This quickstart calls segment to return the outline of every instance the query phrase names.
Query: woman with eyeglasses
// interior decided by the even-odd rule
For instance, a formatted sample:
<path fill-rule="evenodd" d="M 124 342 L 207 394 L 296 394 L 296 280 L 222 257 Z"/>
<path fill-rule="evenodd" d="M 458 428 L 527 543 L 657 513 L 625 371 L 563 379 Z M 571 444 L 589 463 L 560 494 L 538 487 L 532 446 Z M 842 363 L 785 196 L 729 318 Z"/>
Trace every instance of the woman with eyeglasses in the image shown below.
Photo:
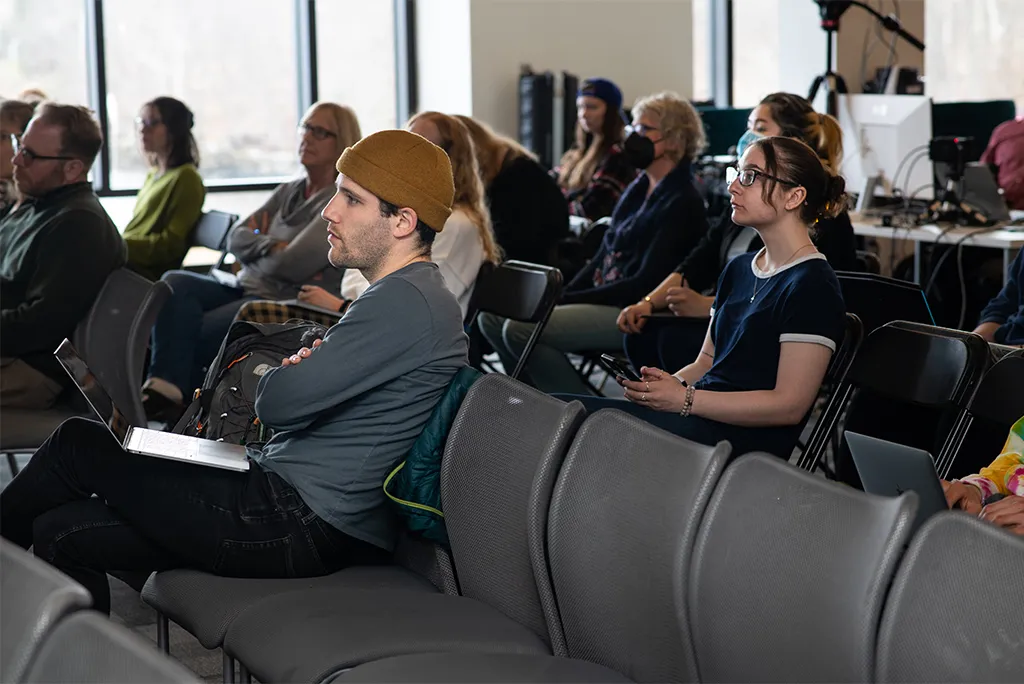
<path fill-rule="evenodd" d="M 582 81 L 577 94 L 577 121 L 574 144 L 562 157 L 558 167 L 554 172 L 569 204 L 570 214 L 587 218 L 593 221 L 610 215 L 623 191 L 636 177 L 637 169 L 631 165 L 623 152 L 624 126 L 621 89 L 608 79 L 595 78 Z"/>
<path fill-rule="evenodd" d="M 527 363 L 526 371 L 533 384 L 544 392 L 585 394 L 591 391 L 565 354 L 584 352 L 614 351 L 622 345 L 616 322 L 621 307 L 641 297 L 693 248 L 708 229 L 704 203 L 692 180 L 691 162 L 706 145 L 702 123 L 693 105 L 671 92 L 641 98 L 633 107 L 633 122 L 623 148 L 631 163 L 642 172 L 623 194 L 612 214 L 612 219 L 597 253 L 567 285 Z M 505 369 L 513 369 L 534 329 L 532 324 L 516 322 L 485 314 L 481 318 L 481 331 L 500 356 Z"/>
<path fill-rule="evenodd" d="M 356 143 L 361 137 L 357 118 L 350 108 L 328 102 L 315 103 L 304 115 L 299 126 L 298 155 L 303 171 L 300 177 L 278 187 L 264 205 L 230 229 L 227 247 L 241 266 L 234 278 L 219 278 L 182 271 L 171 271 L 162 276 L 175 292 L 162 309 L 153 330 L 150 375 L 143 389 L 144 406 L 151 419 L 173 419 L 181 412 L 184 400 L 202 381 L 202 368 L 213 360 L 232 321 L 243 302 L 254 299 L 295 300 L 303 285 L 320 285 L 333 292 L 339 289 L 341 273 L 328 263 L 321 212 L 335 192 L 336 162 L 344 149 Z"/>
<path fill-rule="evenodd" d="M 688 364 L 673 373 L 658 367 L 642 366 L 638 382 L 619 377 L 627 401 L 584 397 L 588 410 L 618 407 L 683 437 L 711 446 L 728 439 L 737 455 L 757 450 L 789 458 L 817 394 L 832 356 L 844 337 L 845 307 L 834 271 L 810 238 L 811 228 L 822 219 L 834 218 L 845 205 L 845 182 L 827 170 L 814 150 L 801 141 L 783 137 L 762 137 L 752 142 L 728 177 L 733 221 L 756 230 L 765 247 L 733 258 L 721 274 L 702 348 Z"/>
<path fill-rule="evenodd" d="M 676 367 L 689 361 L 701 348 L 718 278 L 731 258 L 748 251 L 755 251 L 763 245 L 754 229 L 735 222 L 730 207 L 683 262 L 655 288 L 622 310 L 616 323 L 625 336 L 625 352 L 634 368 L 643 366 Z M 750 143 L 765 136 L 782 136 L 803 141 L 814 150 L 827 169 L 836 174 L 842 161 L 843 143 L 841 127 L 833 117 L 816 112 L 806 98 L 788 93 L 776 93 L 766 96 L 748 117 L 748 128 L 737 144 L 737 154 L 741 156 Z M 857 270 L 855 236 L 849 215 L 845 208 L 835 217 L 822 217 L 811 229 L 812 240 L 836 272 Z"/>
<path fill-rule="evenodd" d="M 427 111 L 415 115 L 406 123 L 406 129 L 425 138 L 445 151 L 451 161 L 455 190 L 452 213 L 432 245 L 431 260 L 437 264 L 448 288 L 457 299 L 465 317 L 478 273 L 484 262 L 501 263 L 501 253 L 494 236 L 472 141 L 464 124 L 456 118 L 439 112 Z M 324 309 L 343 312 L 347 305 L 370 285 L 357 269 L 349 269 L 343 277 L 341 298 L 319 286 L 304 286 L 298 297 L 300 301 Z M 301 318 L 306 317 L 300 309 L 290 311 Z M 240 312 L 239 316 L 253 317 L 255 312 Z"/>
<path fill-rule="evenodd" d="M 128 267 L 152 280 L 157 280 L 168 270 L 179 268 L 189 247 L 190 236 L 200 217 L 205 196 L 205 187 L 199 172 L 199 151 L 193 134 L 194 114 L 184 103 L 172 97 L 158 97 L 143 105 L 135 120 L 140 150 L 150 169 L 138 193 L 132 218 L 122 232 L 128 251 Z"/>

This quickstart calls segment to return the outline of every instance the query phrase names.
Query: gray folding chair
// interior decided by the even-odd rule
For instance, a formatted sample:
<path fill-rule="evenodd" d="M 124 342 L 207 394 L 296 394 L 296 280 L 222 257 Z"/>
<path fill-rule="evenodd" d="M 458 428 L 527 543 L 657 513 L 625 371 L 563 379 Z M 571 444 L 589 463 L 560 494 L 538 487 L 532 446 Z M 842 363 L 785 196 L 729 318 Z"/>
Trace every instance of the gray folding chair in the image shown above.
<path fill-rule="evenodd" d="M 146 426 L 146 420 L 141 398 L 144 365 L 150 332 L 158 314 L 171 293 L 169 286 L 161 280 L 155 283 L 123 267 L 110 274 L 87 317 L 77 326 L 72 341 L 77 351 L 90 367 L 131 424 L 135 426 Z M 59 424 L 69 417 L 80 414 L 66 402 L 56 408 L 46 411 L 5 409 L 0 420 L 0 450 L 8 455 L 11 462 L 15 453 L 35 450 Z"/>
<path fill-rule="evenodd" d="M 688 618 L 701 682 L 866 682 L 873 677 L 876 635 L 885 593 L 909 535 L 918 500 L 913 491 L 896 498 L 875 497 L 817 477 L 766 454 L 743 456 L 727 468 L 705 513 L 693 552 L 689 587 Z"/>
<path fill-rule="evenodd" d="M 72 612 L 85 609 L 91 605 L 91 596 L 85 588 L 48 564 L 9 542 L 0 538 L 0 663 L 0 682 L 23 681 L 26 670 L 41 643 L 49 634 L 57 622 Z"/>
<path fill-rule="evenodd" d="M 732 448 L 725 442 L 713 448 L 684 440 L 619 411 L 601 411 L 585 420 L 557 478 L 548 518 L 548 555 L 559 622 L 549 627 L 552 634 L 564 632 L 563 648 L 554 651 L 569 658 L 530 655 L 504 656 L 456 653 L 410 656 L 379 661 L 355 668 L 335 681 L 507 681 L 528 682 L 637 681 L 642 682 L 697 681 L 687 624 L 680 621 L 677 601 L 687 598 L 675 590 L 689 568 L 689 556 L 703 512 Z"/>
<path fill-rule="evenodd" d="M 153 648 L 152 644 L 100 614 L 90 611 L 83 611 L 61 621 L 45 640 L 23 681 L 44 684 L 63 684 L 69 682 L 85 684 L 200 684 L 198 677 L 178 663 Z"/>
<path fill-rule="evenodd" d="M 563 403 L 500 374 L 482 376 L 471 388 L 452 427 L 442 463 L 441 490 L 447 528 L 462 596 L 414 592 L 323 589 L 278 595 L 258 603 L 238 616 L 228 629 L 223 648 L 261 681 L 320 682 L 356 665 L 394 655 L 443 651 L 550 654 L 552 638 L 549 632 L 550 588 L 537 588 L 547 577 L 536 577 L 533 561 L 544 554 L 544 525 L 554 479 L 584 413 L 579 402 Z"/>
<path fill-rule="evenodd" d="M 877 682 L 995 682 L 1018 683 L 1024 680 L 1024 540 L 987 522 L 958 512 L 945 512 L 932 517 L 916 535 L 897 572 L 883 612 L 877 650 Z"/>

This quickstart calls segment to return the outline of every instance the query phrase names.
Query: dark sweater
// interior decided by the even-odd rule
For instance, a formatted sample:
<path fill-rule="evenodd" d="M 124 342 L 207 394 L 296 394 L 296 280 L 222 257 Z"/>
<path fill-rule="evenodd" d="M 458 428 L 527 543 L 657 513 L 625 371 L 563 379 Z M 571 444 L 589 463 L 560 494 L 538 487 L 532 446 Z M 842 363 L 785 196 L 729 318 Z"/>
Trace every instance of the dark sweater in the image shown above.
<path fill-rule="evenodd" d="M 745 230 L 731 220 L 731 209 L 727 209 L 716 223 L 675 271 L 684 275 L 690 288 L 698 292 L 712 292 L 729 259 L 730 246 Z M 819 223 L 811 239 L 835 271 L 857 271 L 855 236 L 849 214 L 845 212 L 836 218 L 824 220 Z M 748 245 L 743 246 L 744 251 L 756 251 L 762 247 L 763 243 L 757 233 L 752 233 Z"/>
<path fill-rule="evenodd" d="M 569 235 L 569 213 L 567 203 L 556 181 L 550 177 L 541 165 L 531 158 L 523 156 L 512 160 L 504 165 L 487 189 L 486 194 L 496 239 L 506 258 L 554 266 L 556 260 L 558 243 Z"/>
<path fill-rule="evenodd" d="M 83 182 L 59 188 L 39 198 L 27 201 L 0 221 L 0 356 L 19 358 L 64 385 L 68 378 L 52 356 L 62 339 L 71 337 L 78 323 L 87 315 L 108 275 L 126 263 L 126 250 L 123 240 L 88 183 Z"/>
<path fill-rule="evenodd" d="M 981 314 L 979 324 L 992 322 L 1000 324 L 994 335 L 996 343 L 1011 345 L 1024 345 L 1024 288 L 1024 248 L 1017 255 L 1009 269 L 1006 283 L 998 295 L 990 301 Z"/>
<path fill-rule="evenodd" d="M 620 307 L 636 302 L 657 286 L 697 244 L 707 231 L 708 224 L 703 200 L 693 184 L 690 163 L 684 160 L 663 179 L 648 198 L 649 177 L 643 172 L 626 190 L 612 214 L 612 222 L 595 257 L 585 266 L 566 288 L 561 303 L 589 303 Z M 601 284 L 613 270 L 619 274 L 613 281 Z"/>

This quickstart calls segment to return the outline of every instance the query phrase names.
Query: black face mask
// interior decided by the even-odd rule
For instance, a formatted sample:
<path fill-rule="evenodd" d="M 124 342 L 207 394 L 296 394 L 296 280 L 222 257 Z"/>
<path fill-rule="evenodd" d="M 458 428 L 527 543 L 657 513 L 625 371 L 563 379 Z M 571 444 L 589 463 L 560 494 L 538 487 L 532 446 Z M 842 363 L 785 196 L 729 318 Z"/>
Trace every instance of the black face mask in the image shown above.
<path fill-rule="evenodd" d="M 632 132 L 626 138 L 623 143 L 623 151 L 629 163 L 639 170 L 644 170 L 655 161 L 655 144 L 647 137 L 636 132 Z"/>

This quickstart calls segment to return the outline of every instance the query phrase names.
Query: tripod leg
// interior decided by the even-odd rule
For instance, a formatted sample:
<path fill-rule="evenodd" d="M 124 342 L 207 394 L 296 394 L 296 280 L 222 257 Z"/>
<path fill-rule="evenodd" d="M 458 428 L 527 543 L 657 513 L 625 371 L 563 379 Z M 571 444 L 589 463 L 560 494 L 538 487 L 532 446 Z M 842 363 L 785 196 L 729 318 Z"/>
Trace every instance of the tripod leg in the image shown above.
<path fill-rule="evenodd" d="M 813 102 L 824 80 L 824 78 L 821 74 L 815 77 L 815 78 L 810 89 L 809 94 L 807 98 L 809 102 Z"/>

